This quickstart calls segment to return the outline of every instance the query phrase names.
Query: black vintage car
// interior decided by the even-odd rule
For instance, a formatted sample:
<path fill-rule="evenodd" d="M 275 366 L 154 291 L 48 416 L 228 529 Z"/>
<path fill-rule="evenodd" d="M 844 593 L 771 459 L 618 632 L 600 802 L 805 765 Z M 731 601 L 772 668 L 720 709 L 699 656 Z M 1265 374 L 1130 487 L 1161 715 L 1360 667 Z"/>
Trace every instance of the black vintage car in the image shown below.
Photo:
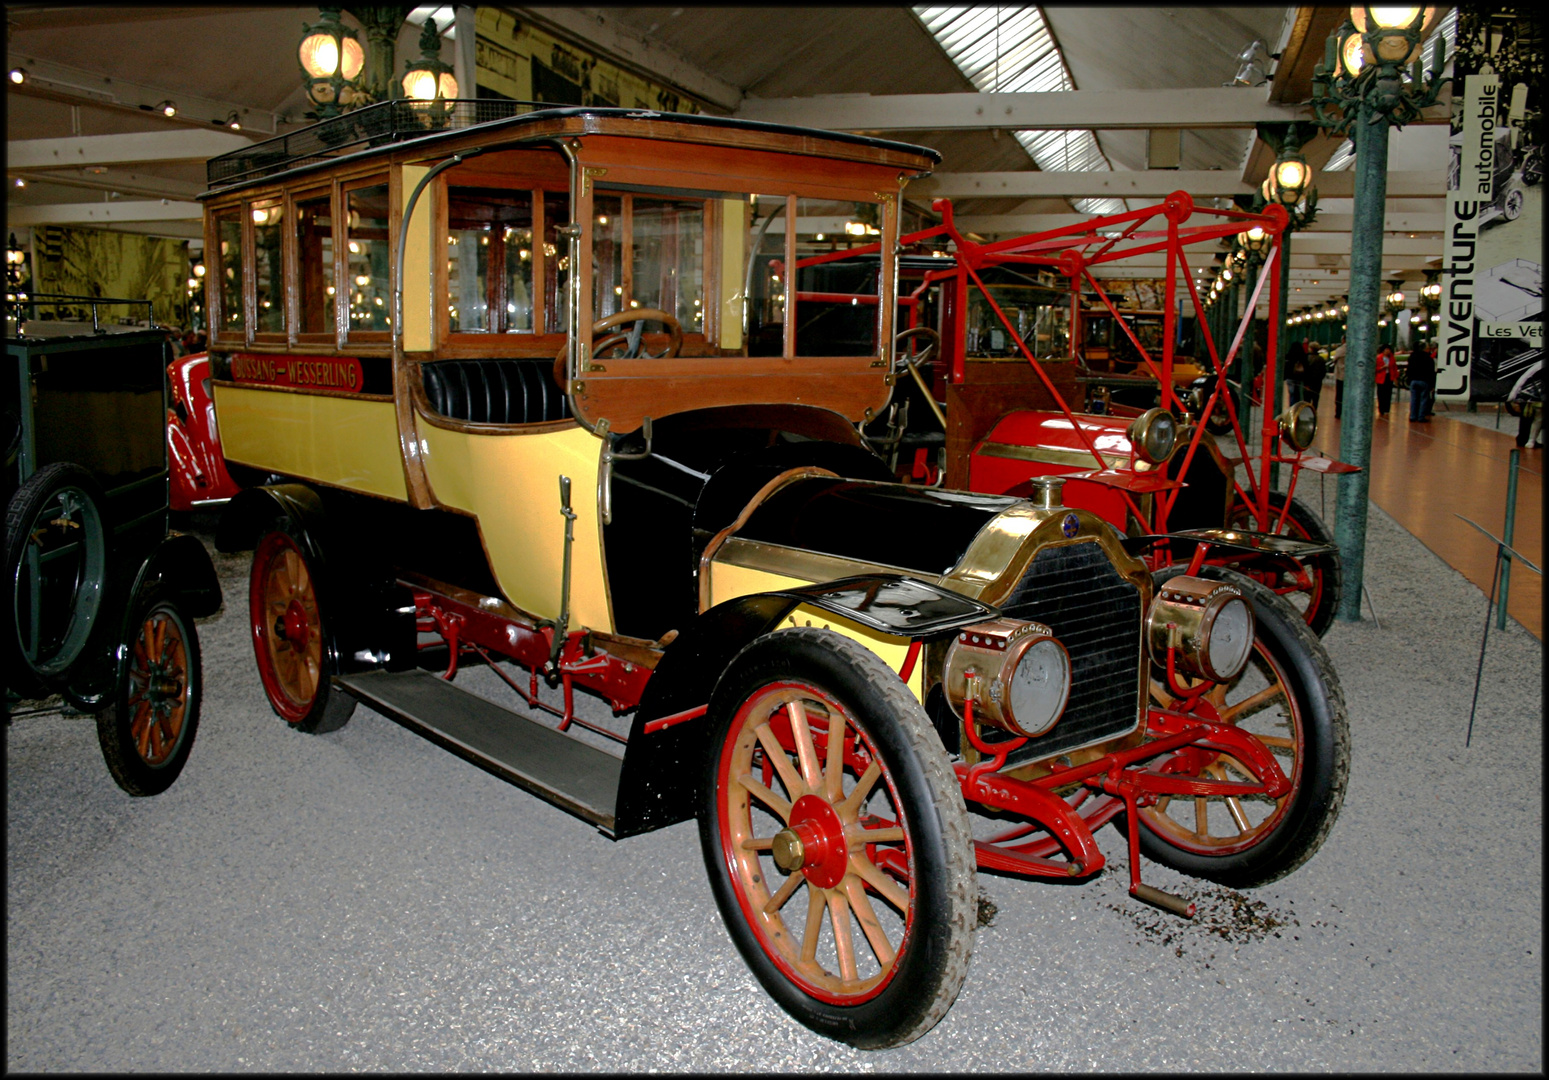
<path fill-rule="evenodd" d="M 157 795 L 175 780 L 186 761 L 197 730 L 201 691 L 200 653 L 194 619 L 217 611 L 222 599 L 210 558 L 197 538 L 169 531 L 165 369 L 169 358 L 166 331 L 153 325 L 147 301 L 38 295 L 7 306 L 7 370 L 3 393 L 6 603 L 0 625 L 7 719 L 33 711 L 14 707 L 23 701 L 60 695 L 74 709 L 95 715 L 103 754 L 116 783 L 131 795 Z M 102 311 L 143 304 L 147 317 L 141 325 L 108 326 Z M 90 311 L 90 322 L 58 317 Z"/>

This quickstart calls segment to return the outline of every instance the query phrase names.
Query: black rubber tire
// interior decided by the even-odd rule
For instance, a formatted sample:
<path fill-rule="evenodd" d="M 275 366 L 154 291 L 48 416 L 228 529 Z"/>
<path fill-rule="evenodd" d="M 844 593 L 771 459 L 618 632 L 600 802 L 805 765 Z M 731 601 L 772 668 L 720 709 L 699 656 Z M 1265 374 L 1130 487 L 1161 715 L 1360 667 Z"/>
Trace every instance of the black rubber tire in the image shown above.
<path fill-rule="evenodd" d="M 1300 720 L 1302 753 L 1289 806 L 1279 823 L 1248 849 L 1222 855 L 1202 854 L 1173 845 L 1147 825 L 1140 832 L 1140 848 L 1146 857 L 1188 874 L 1235 888 L 1259 887 L 1286 876 L 1313 856 L 1327 837 L 1339 814 L 1347 785 L 1350 760 L 1349 724 L 1342 690 L 1325 648 L 1295 611 L 1271 590 L 1228 568 L 1206 564 L 1196 576 L 1237 586 L 1251 603 L 1256 620 L 1255 651 L 1276 665 L 1289 694 L 1295 699 Z M 1153 579 L 1158 585 L 1186 571 L 1181 563 L 1154 572 Z"/>
<path fill-rule="evenodd" d="M 109 705 L 96 716 L 99 741 L 109 772 L 120 787 L 131 796 L 153 796 L 165 790 L 179 777 L 195 741 L 202 699 L 202 665 L 196 626 L 169 591 L 154 587 L 136 598 L 131 611 L 126 645 L 130 651 Z M 182 645 L 181 654 L 167 647 L 164 629 L 161 656 L 180 685 L 167 711 L 181 707 L 181 722 L 172 740 L 171 750 L 150 760 L 140 750 L 135 721 L 149 721 L 158 704 L 155 688 L 147 685 L 150 673 L 146 661 L 159 659 L 147 656 L 147 631 L 152 620 L 163 620 L 172 626 Z"/>
<path fill-rule="evenodd" d="M 357 704 L 356 698 L 333 688 L 330 677 L 338 673 L 337 650 L 326 615 L 331 599 L 326 575 L 320 573 L 316 560 L 309 555 L 307 542 L 280 523 L 276 523 L 262 535 L 255 547 L 249 585 L 249 609 L 250 633 L 262 683 L 272 709 L 295 730 L 311 734 L 321 734 L 340 730 L 353 715 Z M 301 560 L 313 593 L 312 610 L 319 649 L 316 661 L 319 670 L 309 697 L 289 696 L 272 658 L 276 651 L 275 636 L 260 632 L 266 616 L 258 609 L 261 583 L 258 576 L 265 571 L 271 545 L 288 545 Z"/>
<path fill-rule="evenodd" d="M 874 653 L 832 631 L 800 627 L 758 637 L 737 655 L 717 684 L 709 709 L 711 739 L 700 794 L 700 834 L 710 885 L 732 940 L 755 976 L 781 1007 L 813 1031 L 859 1048 L 874 1049 L 903 1045 L 925 1034 L 948 1012 L 966 977 L 976 919 L 975 860 L 966 806 L 948 758 L 922 707 L 896 675 Z M 744 913 L 723 843 L 720 779 L 721 762 L 739 709 L 773 684 L 794 680 L 819 688 L 845 709 L 848 722 L 864 733 L 888 775 L 886 780 L 908 838 L 911 873 L 910 923 L 900 937 L 893 974 L 870 999 L 854 1004 L 826 1002 L 808 993 L 776 965 Z"/>
<path fill-rule="evenodd" d="M 50 685 L 66 679 L 71 665 L 88 653 L 96 622 L 104 615 L 111 582 L 111 525 L 106 518 L 106 500 L 100 486 L 88 471 L 76 464 L 59 462 L 42 467 L 14 492 L 6 508 L 5 537 L 5 607 L 0 619 L 0 653 L 3 657 L 7 684 L 25 698 L 48 693 Z M 71 621 L 85 619 L 85 627 L 70 626 L 66 633 L 80 640 L 74 656 L 62 662 L 56 657 L 38 664 L 28 659 L 19 641 L 15 589 L 21 562 L 40 513 L 64 489 L 73 489 L 90 503 L 103 532 L 95 541 L 101 548 L 96 557 L 99 562 L 96 596 L 83 596 L 78 589 L 71 601 Z"/>
<path fill-rule="evenodd" d="M 1299 611 L 1315 635 L 1322 638 L 1334 622 L 1343 589 L 1342 558 L 1339 550 L 1309 559 L 1310 568 L 1321 580 L 1321 588 L 1315 601 Z M 1284 534 L 1290 537 L 1320 544 L 1334 544 L 1334 536 L 1321 517 L 1300 499 L 1293 497 L 1287 512 Z M 1234 509 L 1229 525 L 1253 529 L 1257 527 L 1246 507 L 1240 505 Z M 1285 493 L 1269 492 L 1270 509 L 1277 521 L 1286 501 Z"/>

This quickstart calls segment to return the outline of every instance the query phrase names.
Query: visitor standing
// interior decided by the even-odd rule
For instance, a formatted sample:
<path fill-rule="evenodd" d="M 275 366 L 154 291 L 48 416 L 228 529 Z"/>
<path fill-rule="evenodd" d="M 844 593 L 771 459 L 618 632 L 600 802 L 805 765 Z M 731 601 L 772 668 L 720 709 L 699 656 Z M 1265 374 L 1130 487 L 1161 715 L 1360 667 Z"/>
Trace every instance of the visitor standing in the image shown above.
<path fill-rule="evenodd" d="M 1322 386 L 1328 370 L 1326 362 L 1320 352 L 1314 350 L 1309 353 L 1305 362 L 1302 386 L 1304 400 L 1316 407 L 1320 398 Z"/>
<path fill-rule="evenodd" d="M 1394 386 L 1397 378 L 1397 365 L 1395 356 L 1391 346 L 1383 345 L 1379 350 L 1375 363 L 1375 376 L 1377 400 L 1380 418 L 1386 418 L 1390 411 Z"/>
<path fill-rule="evenodd" d="M 1408 361 L 1408 376 L 1411 399 L 1409 418 L 1411 422 L 1429 422 L 1430 418 L 1429 413 L 1435 377 L 1435 361 L 1423 344 L 1417 344 L 1410 354 Z"/>
<path fill-rule="evenodd" d="M 1347 343 L 1343 338 L 1333 352 L 1335 387 L 1335 419 L 1341 418 L 1342 413 L 1342 400 L 1345 375 L 1345 366 L 1347 350 Z"/>
<path fill-rule="evenodd" d="M 1287 349 L 1284 362 L 1284 379 L 1289 397 L 1289 403 L 1294 404 L 1303 400 L 1301 382 L 1305 375 L 1307 344 L 1303 341 L 1294 341 Z"/>

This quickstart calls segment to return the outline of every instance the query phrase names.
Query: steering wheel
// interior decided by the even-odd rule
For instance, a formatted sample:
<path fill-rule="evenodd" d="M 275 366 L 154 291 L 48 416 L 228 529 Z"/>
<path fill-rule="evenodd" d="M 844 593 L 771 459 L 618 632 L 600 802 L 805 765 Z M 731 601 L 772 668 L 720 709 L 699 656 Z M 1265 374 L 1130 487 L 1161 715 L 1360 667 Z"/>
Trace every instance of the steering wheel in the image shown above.
<path fill-rule="evenodd" d="M 929 327 L 915 327 L 902 332 L 895 337 L 893 343 L 897 359 L 914 380 L 940 426 L 945 431 L 948 427 L 945 415 L 933 396 L 929 384 L 918 369 L 930 362 L 937 355 L 940 345 L 940 334 Z M 915 337 L 924 337 L 929 342 L 917 358 L 906 353 L 898 354 L 899 346 Z"/>
<path fill-rule="evenodd" d="M 938 353 L 940 345 L 940 334 L 932 328 L 922 326 L 903 331 L 894 338 L 895 356 L 903 343 L 914 337 L 924 337 L 928 340 L 925 349 L 916 357 L 905 354 L 898 356 L 898 360 L 921 366 L 931 362 Z"/>
<path fill-rule="evenodd" d="M 592 327 L 593 336 L 592 359 L 606 358 L 610 359 L 637 358 L 661 359 L 677 356 L 681 348 L 683 334 L 680 322 L 665 310 L 647 308 L 631 308 L 598 320 Z M 660 322 L 667 328 L 670 339 L 665 350 L 657 355 L 642 352 L 643 324 L 648 321 Z M 562 348 L 556 357 L 553 376 L 561 389 L 566 387 L 565 365 L 567 350 Z M 631 322 L 635 327 L 630 331 L 606 333 Z M 608 352 L 623 347 L 623 352 Z M 595 337 L 599 334 L 606 334 L 600 340 Z"/>

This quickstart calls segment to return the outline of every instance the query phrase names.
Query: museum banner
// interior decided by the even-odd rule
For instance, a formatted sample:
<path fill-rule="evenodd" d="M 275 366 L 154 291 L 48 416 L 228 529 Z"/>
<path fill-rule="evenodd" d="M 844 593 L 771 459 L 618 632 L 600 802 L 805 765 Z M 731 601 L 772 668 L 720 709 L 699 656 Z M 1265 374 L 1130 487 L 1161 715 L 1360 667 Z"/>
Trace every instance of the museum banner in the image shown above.
<path fill-rule="evenodd" d="M 1524 81 L 1511 82 L 1486 66 L 1461 77 L 1451 136 L 1443 265 L 1444 288 L 1438 344 L 1437 396 L 1488 402 L 1514 399 L 1541 378 L 1541 276 L 1542 218 L 1541 147 L 1530 141 L 1523 123 L 1528 107 L 1529 84 Z"/>

